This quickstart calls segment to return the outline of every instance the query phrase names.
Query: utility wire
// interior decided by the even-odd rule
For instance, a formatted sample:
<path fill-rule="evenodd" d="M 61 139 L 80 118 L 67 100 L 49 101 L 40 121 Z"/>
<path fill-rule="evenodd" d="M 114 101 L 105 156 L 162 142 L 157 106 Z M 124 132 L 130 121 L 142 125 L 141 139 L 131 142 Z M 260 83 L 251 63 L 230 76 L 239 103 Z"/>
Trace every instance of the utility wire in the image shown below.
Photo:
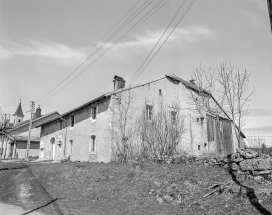
<path fill-rule="evenodd" d="M 180 18 L 172 30 L 164 41 L 159 48 L 154 54 L 153 56 L 142 69 L 138 74 L 131 83 L 132 84 L 137 80 L 147 67 L 157 54 L 168 39 L 183 19 L 191 8 L 195 2 L 197 0 L 192 0 L 192 1 L 184 13 Z"/>
<path fill-rule="evenodd" d="M 120 38 L 116 41 L 108 48 L 107 48 L 105 52 L 104 52 L 99 56 L 90 64 L 78 74 L 71 80 L 59 90 L 54 94 L 50 97 L 42 102 L 41 104 L 45 103 L 47 101 L 54 96 L 59 92 L 65 87 L 68 85 L 80 75 L 93 64 L 99 59 L 112 48 L 115 44 L 120 42 L 121 40 L 138 27 L 144 22 L 148 19 L 154 14 L 167 3 L 169 2 L 169 0 L 163 4 L 161 5 L 160 5 L 163 0 L 162 0 L 154 7 L 142 18 L 136 23 Z M 154 10 L 155 10 L 152 14 L 150 13 Z"/>
<path fill-rule="evenodd" d="M 70 68 L 61 75 L 63 76 L 67 73 L 78 63 L 86 57 L 84 56 L 87 56 L 97 45 L 101 43 L 104 38 L 121 22 L 139 3 L 143 0 L 139 0 L 125 15 L 110 28 L 111 29 L 107 31 L 99 40 L 99 41 L 94 44 L 91 48 L 92 49 L 90 49 Z M 57 83 L 60 81 L 58 80 L 55 82 L 48 88 L 40 94 L 41 96 L 51 88 Z M 39 98 L 35 99 L 36 100 Z"/>
<path fill-rule="evenodd" d="M 78 63 L 83 59 L 85 58 L 85 56 L 89 54 L 96 46 L 102 42 L 102 40 L 116 27 L 129 13 L 143 0 L 139 0 L 127 13 L 112 26 L 99 40 L 99 41 L 94 44 L 77 62 L 61 75 L 63 76 L 67 73 Z M 59 79 L 55 82 L 48 88 L 40 94 L 41 96 L 51 88 L 57 83 L 61 80 Z M 19 104 L 15 105 L 16 104 L 12 105 L 0 105 L 1 106 L 16 106 Z M 146 0 L 141 7 L 145 4 L 149 0 Z M 22 106 L 25 106 L 29 104 L 27 104 L 22 104 Z M 40 101 L 41 99 L 38 100 L 38 98 L 34 100 Z M 57 85 L 58 87 L 62 82 Z M 71 76 L 68 76 L 65 80 L 69 77 Z M 137 12 L 139 10 L 138 8 Z M 55 89 L 54 87 L 53 91 Z M 49 94 L 51 92 L 50 90 Z"/>
<path fill-rule="evenodd" d="M 146 0 L 128 19 L 117 29 L 113 32 L 107 40 L 102 44 L 90 55 L 79 65 L 78 65 L 76 69 L 75 69 L 65 78 L 57 85 L 50 91 L 40 99 L 37 101 L 41 101 L 43 99 L 57 88 L 66 80 L 72 75 L 86 62 L 103 48 L 107 43 L 123 29 L 134 19 L 143 11 L 155 0 L 152 0 L 149 4 L 145 5 L 148 1 L 149 0 Z M 95 46 L 100 43 L 100 41 L 95 45 Z M 85 57 L 87 54 L 83 56 Z M 137 13 L 136 15 L 134 14 Z M 145 8 L 142 8 L 143 7 Z"/>
<path fill-rule="evenodd" d="M 158 41 L 156 42 L 155 47 L 154 45 L 151 51 L 150 51 L 148 55 L 137 70 L 134 74 L 130 79 L 128 82 L 129 84 L 137 75 L 148 59 L 152 53 L 159 43 L 166 32 L 169 28 L 170 26 L 173 22 L 183 7 L 184 5 L 187 1 L 187 0 L 184 1 L 183 0 L 181 4 L 176 12 L 168 25 L 161 36 L 160 37 Z M 130 87 L 130 84 L 129 85 Z"/>

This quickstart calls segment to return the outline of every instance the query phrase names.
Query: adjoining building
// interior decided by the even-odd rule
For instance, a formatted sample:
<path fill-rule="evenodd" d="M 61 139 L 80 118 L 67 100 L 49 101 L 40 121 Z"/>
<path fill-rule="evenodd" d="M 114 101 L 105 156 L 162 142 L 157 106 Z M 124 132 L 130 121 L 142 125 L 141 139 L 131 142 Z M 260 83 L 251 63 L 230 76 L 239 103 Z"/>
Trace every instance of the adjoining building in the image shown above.
<path fill-rule="evenodd" d="M 28 138 L 29 124 L 30 120 L 24 120 L 24 116 L 21 104 L 21 100 L 13 116 L 12 123 L 10 123 L 10 128 L 7 135 L 3 139 L 4 139 L 3 146 L 3 154 L 2 159 L 13 159 L 22 158 L 20 159 L 26 158 L 27 146 Z M 34 157 L 38 158 L 40 151 L 40 132 L 41 130 L 40 125 L 46 122 L 59 117 L 59 112 L 54 112 L 47 114 L 41 115 L 41 107 L 38 107 L 33 115 L 30 143 L 29 157 Z M 0 149 L 2 144 L 0 143 Z"/>
<path fill-rule="evenodd" d="M 189 91 L 197 91 L 202 90 L 193 83 L 188 82 L 174 75 L 167 75 L 150 82 L 133 86 L 125 87 L 125 81 L 122 77 L 114 76 L 114 91 L 107 93 L 63 114 L 57 118 L 41 124 L 40 143 L 40 159 L 51 160 L 59 160 L 68 158 L 73 161 L 108 162 L 115 160 L 116 156 L 114 149 L 115 141 L 113 137 L 113 128 L 116 118 L 113 117 L 114 102 L 123 93 L 130 93 L 133 97 L 133 108 L 136 110 L 131 119 L 136 121 L 145 111 L 145 116 L 151 119 L 153 115 L 158 109 L 158 102 L 162 100 L 168 106 L 170 111 L 175 112 L 172 106 L 173 102 L 178 101 L 184 119 L 185 127 L 185 131 L 182 135 L 182 140 L 177 143 L 177 151 L 182 151 L 190 154 L 199 155 L 207 153 L 222 153 L 222 147 L 225 153 L 230 153 L 235 151 L 238 147 L 234 132 L 237 128 L 227 115 L 222 115 L 218 116 L 220 123 L 216 124 L 216 116 L 210 115 L 205 113 L 205 118 L 196 112 L 188 100 L 186 94 Z M 190 123 L 194 124 L 194 140 L 190 135 Z M 217 133 L 220 133 L 221 141 L 222 145 L 218 146 Z M 240 148 L 244 147 L 243 139 L 245 136 L 241 133 L 241 143 Z M 190 115 L 190 119 L 186 116 Z"/>

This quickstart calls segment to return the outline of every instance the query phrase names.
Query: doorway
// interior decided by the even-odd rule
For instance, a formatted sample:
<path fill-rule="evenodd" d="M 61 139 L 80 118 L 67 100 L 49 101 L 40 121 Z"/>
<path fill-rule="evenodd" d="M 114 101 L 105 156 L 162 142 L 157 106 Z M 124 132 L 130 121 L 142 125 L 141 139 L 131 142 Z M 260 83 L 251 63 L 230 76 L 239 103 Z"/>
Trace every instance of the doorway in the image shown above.
<path fill-rule="evenodd" d="M 50 159 L 54 160 L 55 158 L 55 137 L 52 137 L 50 140 L 51 145 L 51 149 L 50 152 L 51 150 L 51 155 Z"/>

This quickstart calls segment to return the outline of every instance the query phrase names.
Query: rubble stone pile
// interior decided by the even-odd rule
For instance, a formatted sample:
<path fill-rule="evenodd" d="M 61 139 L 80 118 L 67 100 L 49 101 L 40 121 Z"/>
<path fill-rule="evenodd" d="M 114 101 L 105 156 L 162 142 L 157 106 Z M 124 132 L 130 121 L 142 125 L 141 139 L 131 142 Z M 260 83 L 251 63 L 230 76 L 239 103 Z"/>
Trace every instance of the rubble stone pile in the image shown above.
<path fill-rule="evenodd" d="M 257 180 L 267 179 L 271 179 L 272 175 L 271 173 L 272 171 L 272 158 L 268 155 L 262 154 L 250 149 L 244 149 L 246 150 L 241 150 L 238 152 L 231 154 L 228 155 L 222 158 L 221 159 L 218 155 L 217 157 L 212 157 L 198 158 L 196 161 L 197 164 L 211 165 L 215 165 L 220 166 L 233 171 L 233 173 L 240 175 L 244 175 Z"/>
<path fill-rule="evenodd" d="M 228 162 L 227 164 L 230 169 L 234 171 L 238 174 L 244 174 L 255 179 L 259 180 L 268 178 L 271 179 L 272 165 L 272 159 L 269 155 L 261 154 L 253 150 L 249 149 L 245 149 L 227 156 Z"/>
<path fill-rule="evenodd" d="M 186 155 L 164 156 L 154 157 L 153 162 L 159 163 L 178 164 L 183 163 L 190 164 L 192 163 L 206 165 L 206 166 L 210 165 L 214 165 L 222 167 L 233 171 L 233 173 L 240 175 L 244 175 L 257 180 L 266 179 L 266 178 L 271 179 L 272 177 L 272 158 L 268 155 L 260 153 L 250 149 L 245 149 L 232 154 L 230 154 L 224 157 L 217 156 L 211 157 L 199 157 Z"/>

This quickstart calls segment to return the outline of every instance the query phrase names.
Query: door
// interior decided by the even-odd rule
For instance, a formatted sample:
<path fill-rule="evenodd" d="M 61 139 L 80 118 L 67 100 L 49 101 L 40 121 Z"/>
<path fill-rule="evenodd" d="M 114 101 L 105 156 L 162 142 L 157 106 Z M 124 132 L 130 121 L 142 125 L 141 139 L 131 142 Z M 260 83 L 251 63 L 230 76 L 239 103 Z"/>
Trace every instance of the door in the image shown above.
<path fill-rule="evenodd" d="M 50 149 L 51 153 L 51 155 L 52 157 L 50 158 L 54 160 L 55 158 L 55 139 L 53 136 L 50 140 L 51 144 L 51 151 Z"/>

